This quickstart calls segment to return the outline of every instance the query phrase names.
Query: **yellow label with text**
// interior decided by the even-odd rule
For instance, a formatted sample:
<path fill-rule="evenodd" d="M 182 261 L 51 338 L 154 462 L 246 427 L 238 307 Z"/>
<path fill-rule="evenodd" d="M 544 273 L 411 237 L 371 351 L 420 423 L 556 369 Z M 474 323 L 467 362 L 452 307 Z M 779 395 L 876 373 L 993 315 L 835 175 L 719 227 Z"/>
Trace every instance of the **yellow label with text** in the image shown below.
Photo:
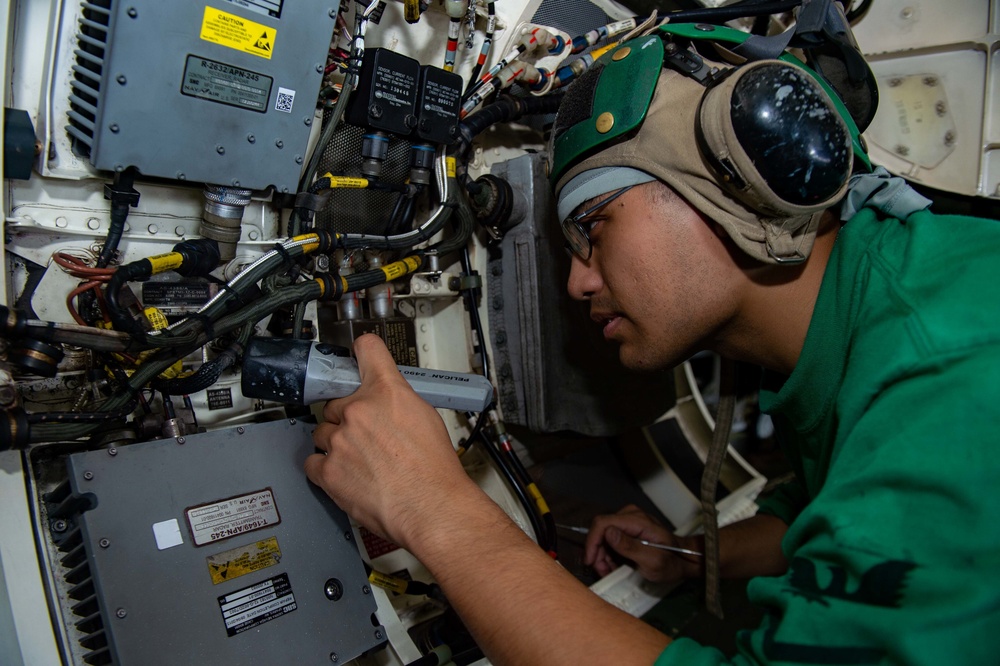
<path fill-rule="evenodd" d="M 177 252 L 171 252 L 159 255 L 151 256 L 147 258 L 151 266 L 151 270 L 152 274 L 159 274 L 169 270 L 173 270 L 181 266 L 183 262 L 183 255 Z"/>
<path fill-rule="evenodd" d="M 446 166 L 447 176 L 450 178 L 455 178 L 457 173 L 457 162 L 456 158 L 452 157 L 448 157 L 446 160 Z"/>
<path fill-rule="evenodd" d="M 416 257 L 408 257 L 400 261 L 385 266 L 381 268 L 386 276 L 387 281 L 394 280 L 418 269 L 421 263 L 420 259 Z"/>
<path fill-rule="evenodd" d="M 271 60 L 277 33 L 276 29 L 212 7 L 205 7 L 200 36 L 203 40 Z"/>
<path fill-rule="evenodd" d="M 405 593 L 408 581 L 374 570 L 369 574 L 369 580 L 372 584 L 384 589 L 400 594 Z"/>
<path fill-rule="evenodd" d="M 346 188 L 363 189 L 368 187 L 369 181 L 365 178 L 341 176 L 329 176 L 331 183 L 330 188 Z"/>
<path fill-rule="evenodd" d="M 267 539 L 219 553 L 206 558 L 213 584 L 217 584 L 249 574 L 279 563 L 281 558 L 281 553 L 276 538 L 272 537 Z"/>

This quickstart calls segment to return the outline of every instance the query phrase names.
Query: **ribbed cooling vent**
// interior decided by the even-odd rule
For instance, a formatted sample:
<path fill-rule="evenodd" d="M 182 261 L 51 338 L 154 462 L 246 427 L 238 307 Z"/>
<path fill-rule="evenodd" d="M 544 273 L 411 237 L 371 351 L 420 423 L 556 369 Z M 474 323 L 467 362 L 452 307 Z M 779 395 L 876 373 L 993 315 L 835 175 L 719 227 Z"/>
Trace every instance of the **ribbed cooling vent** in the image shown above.
<path fill-rule="evenodd" d="M 76 526 L 79 514 L 91 507 L 87 501 L 71 494 L 68 482 L 64 482 L 45 498 L 51 507 L 47 514 L 51 521 L 62 521 L 69 526 L 57 544 L 58 550 L 64 554 L 60 561 L 65 571 L 63 577 L 69 587 L 66 595 L 76 603 L 72 607 L 72 612 L 81 619 L 74 624 L 80 635 L 78 642 L 87 651 L 83 656 L 84 662 L 92 666 L 103 666 L 113 663 L 105 631 L 99 603 L 80 528 Z"/>
<path fill-rule="evenodd" d="M 71 85 L 69 120 L 66 130 L 74 140 L 74 151 L 87 156 L 93 146 L 103 70 L 108 43 L 108 33 L 113 0 L 94 0 L 82 2 L 82 15 L 77 36 L 78 48 L 74 51 L 76 58 Z"/>

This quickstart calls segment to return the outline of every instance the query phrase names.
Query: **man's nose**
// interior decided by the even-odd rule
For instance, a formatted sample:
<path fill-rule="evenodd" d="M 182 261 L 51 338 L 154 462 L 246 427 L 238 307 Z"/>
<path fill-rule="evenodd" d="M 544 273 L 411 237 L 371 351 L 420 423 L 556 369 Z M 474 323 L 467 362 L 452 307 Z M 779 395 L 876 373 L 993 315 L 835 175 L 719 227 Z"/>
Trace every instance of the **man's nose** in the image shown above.
<path fill-rule="evenodd" d="M 585 261 L 573 254 L 571 260 L 570 272 L 567 284 L 567 289 L 571 297 L 577 300 L 588 300 L 598 293 L 602 286 L 602 280 L 593 255 L 589 260 Z"/>

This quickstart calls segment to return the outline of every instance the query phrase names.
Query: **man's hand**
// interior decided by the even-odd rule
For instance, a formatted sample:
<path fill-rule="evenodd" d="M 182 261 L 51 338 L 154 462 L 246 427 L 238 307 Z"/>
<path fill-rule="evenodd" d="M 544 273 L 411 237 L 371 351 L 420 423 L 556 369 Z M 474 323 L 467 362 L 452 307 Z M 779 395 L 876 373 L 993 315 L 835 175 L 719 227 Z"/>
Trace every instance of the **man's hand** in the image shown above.
<path fill-rule="evenodd" d="M 320 487 L 344 510 L 366 527 L 406 547 L 419 535 L 421 521 L 433 517 L 438 510 L 474 485 L 461 467 L 442 419 L 432 407 L 418 396 L 404 379 L 381 339 L 371 334 L 359 337 L 354 344 L 362 385 L 352 396 L 327 402 L 323 413 L 325 420 L 313 433 L 316 446 L 326 453 L 310 455 L 304 464 L 308 478 Z"/>
<path fill-rule="evenodd" d="M 656 582 L 677 582 L 683 579 L 698 576 L 702 568 L 700 557 L 675 553 L 650 547 L 640 543 L 639 538 L 656 543 L 700 551 L 700 544 L 693 539 L 677 537 L 636 506 L 628 505 L 616 514 L 599 516 L 593 520 L 586 542 L 584 563 L 593 567 L 599 575 L 605 576 L 619 566 L 613 557 L 613 552 L 631 561 L 645 579 Z"/>

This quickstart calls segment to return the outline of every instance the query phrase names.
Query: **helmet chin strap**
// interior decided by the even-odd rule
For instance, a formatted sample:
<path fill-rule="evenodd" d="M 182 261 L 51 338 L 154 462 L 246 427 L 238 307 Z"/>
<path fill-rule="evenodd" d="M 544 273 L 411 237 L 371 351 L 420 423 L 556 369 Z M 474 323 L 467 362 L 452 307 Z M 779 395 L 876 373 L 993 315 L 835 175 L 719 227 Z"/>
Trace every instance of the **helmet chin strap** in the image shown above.
<path fill-rule="evenodd" d="M 704 548 L 705 570 L 705 599 L 708 610 L 714 615 L 721 619 L 723 615 L 719 593 L 719 535 L 718 514 L 715 498 L 722 464 L 726 455 L 735 409 L 736 393 L 735 362 L 722 356 L 720 370 L 720 397 L 711 446 L 707 455 L 700 488 L 705 543 Z"/>

